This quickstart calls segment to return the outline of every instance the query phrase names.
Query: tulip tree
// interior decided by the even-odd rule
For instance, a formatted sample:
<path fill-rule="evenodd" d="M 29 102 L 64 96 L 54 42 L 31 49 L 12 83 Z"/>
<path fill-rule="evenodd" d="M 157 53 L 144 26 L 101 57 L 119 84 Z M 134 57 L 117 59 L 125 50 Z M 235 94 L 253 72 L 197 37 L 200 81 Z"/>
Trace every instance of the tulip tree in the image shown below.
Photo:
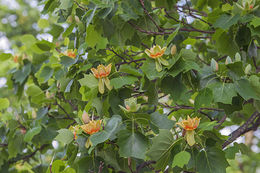
<path fill-rule="evenodd" d="M 254 173 L 260 164 L 260 159 L 253 147 L 259 148 L 259 138 L 254 135 L 260 123 L 260 51 L 260 15 L 259 2 L 254 0 L 207 0 L 188 0 L 184 1 L 164 0 L 44 0 L 39 2 L 42 6 L 41 16 L 49 16 L 49 20 L 40 17 L 37 24 L 39 33 L 49 33 L 53 41 L 39 40 L 34 33 L 27 32 L 13 43 L 14 54 L 0 53 L 0 77 L 6 77 L 7 83 L 0 90 L 0 172 L 19 172 L 76 173 L 94 172 L 98 173 L 113 172 L 139 173 L 150 172 L 180 172 L 219 173 L 240 171 Z M 231 126 L 234 127 L 226 137 L 221 131 Z M 245 144 L 235 141 L 245 135 Z"/>

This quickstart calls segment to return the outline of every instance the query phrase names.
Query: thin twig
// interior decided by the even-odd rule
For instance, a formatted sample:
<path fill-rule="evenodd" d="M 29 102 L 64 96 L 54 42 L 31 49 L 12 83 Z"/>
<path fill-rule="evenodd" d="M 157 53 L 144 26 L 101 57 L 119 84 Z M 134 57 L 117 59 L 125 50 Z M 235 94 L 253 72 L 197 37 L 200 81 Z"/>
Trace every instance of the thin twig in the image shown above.
<path fill-rule="evenodd" d="M 0 143 L 0 147 L 5 147 L 9 145 L 5 143 Z"/>
<path fill-rule="evenodd" d="M 102 173 L 103 168 L 104 164 L 104 162 L 100 161 L 99 169 L 98 173 Z"/>
<path fill-rule="evenodd" d="M 44 144 L 39 148 L 37 149 L 33 152 L 27 155 L 20 157 L 15 158 L 11 160 L 10 159 L 8 163 L 11 164 L 16 163 L 18 161 L 23 160 L 27 160 L 32 157 L 39 151 L 41 151 L 48 146 L 50 145 L 48 144 Z"/>
<path fill-rule="evenodd" d="M 157 28 L 159 31 L 164 31 L 164 29 L 158 26 L 158 25 L 149 13 L 145 7 L 144 2 L 143 0 L 139 0 L 140 3 L 145 13 L 149 18 L 152 22 Z"/>
<path fill-rule="evenodd" d="M 74 119 L 70 117 L 70 116 L 64 108 L 57 102 L 56 101 L 55 105 L 59 105 L 57 106 L 66 114 L 67 118 L 72 120 Z"/>
<path fill-rule="evenodd" d="M 218 125 L 214 126 L 215 129 L 218 129 L 225 121 L 227 117 L 226 113 L 219 122 L 218 120 Z"/>

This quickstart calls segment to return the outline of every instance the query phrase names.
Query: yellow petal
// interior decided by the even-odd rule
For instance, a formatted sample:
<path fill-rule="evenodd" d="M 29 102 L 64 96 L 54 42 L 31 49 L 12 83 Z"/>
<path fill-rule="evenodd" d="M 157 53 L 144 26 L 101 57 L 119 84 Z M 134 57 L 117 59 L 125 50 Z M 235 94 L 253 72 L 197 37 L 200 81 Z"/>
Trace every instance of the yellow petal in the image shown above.
<path fill-rule="evenodd" d="M 187 142 L 190 146 L 192 146 L 196 143 L 194 137 L 194 132 L 195 134 L 194 130 L 188 130 L 187 132 L 186 130 L 186 135 L 185 135 Z"/>
<path fill-rule="evenodd" d="M 104 83 L 103 78 L 101 78 L 99 79 L 98 88 L 100 93 L 103 94 L 104 92 Z"/>

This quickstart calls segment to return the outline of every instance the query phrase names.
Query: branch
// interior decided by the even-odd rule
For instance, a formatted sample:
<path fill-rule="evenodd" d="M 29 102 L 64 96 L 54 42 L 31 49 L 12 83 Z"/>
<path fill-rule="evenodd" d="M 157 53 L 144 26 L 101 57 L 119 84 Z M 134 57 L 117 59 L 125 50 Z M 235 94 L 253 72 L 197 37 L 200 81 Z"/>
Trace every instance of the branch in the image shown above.
<path fill-rule="evenodd" d="M 146 58 L 142 58 L 140 59 L 132 60 L 128 62 L 121 62 L 116 64 L 116 66 L 119 66 L 125 64 L 130 64 L 134 62 L 142 61 L 146 60 Z"/>
<path fill-rule="evenodd" d="M 175 6 L 176 9 L 180 8 L 185 9 L 187 9 L 190 11 L 198 13 L 202 15 L 203 16 L 207 17 L 209 15 L 205 12 L 201 11 L 199 11 L 195 9 L 190 8 L 188 9 L 188 7 L 184 6 Z"/>
<path fill-rule="evenodd" d="M 148 166 L 152 164 L 155 164 L 157 162 L 155 161 L 147 161 L 145 162 L 144 162 L 137 166 L 136 173 L 139 173 L 137 172 L 141 171 L 141 169 Z"/>
<path fill-rule="evenodd" d="M 182 105 L 177 105 L 176 103 L 176 106 L 170 106 L 166 104 L 160 103 L 158 103 L 167 108 L 169 108 L 174 109 L 168 114 L 170 114 L 175 111 L 182 109 L 186 109 L 195 110 L 195 108 L 190 106 Z M 224 111 L 223 109 L 213 108 L 208 108 L 204 107 L 206 108 L 201 108 L 197 111 L 200 113 L 206 116 L 212 121 L 214 120 L 209 116 L 209 115 L 202 111 L 203 110 L 209 110 L 218 111 L 222 111 L 220 112 Z"/>
<path fill-rule="evenodd" d="M 104 164 L 104 162 L 100 161 L 99 169 L 98 173 L 102 173 L 103 168 Z"/>
<path fill-rule="evenodd" d="M 206 31 L 195 28 L 191 25 L 183 21 L 183 20 L 181 21 L 169 15 L 168 11 L 166 9 L 164 10 L 166 14 L 165 16 L 176 21 L 177 22 L 183 23 L 182 24 L 187 26 L 191 28 L 190 29 L 186 28 L 180 28 L 180 31 L 197 32 L 212 34 L 216 32 L 214 31 Z M 165 28 L 165 30 L 174 30 L 177 28 Z"/>
<path fill-rule="evenodd" d="M 34 156 L 37 152 L 37 151 L 41 151 L 48 146 L 50 145 L 48 144 L 44 144 L 39 148 L 35 150 L 35 151 L 30 154 L 20 157 L 21 158 L 18 157 L 11 160 L 10 159 L 8 163 L 11 164 L 18 162 L 16 161 L 24 160 L 24 161 L 29 159 Z"/>
<path fill-rule="evenodd" d="M 74 119 L 70 117 L 70 116 L 64 108 L 57 102 L 54 104 L 59 106 L 58 107 L 67 115 L 67 118 L 72 120 Z"/>
<path fill-rule="evenodd" d="M 152 22 L 157 28 L 159 31 L 164 31 L 164 29 L 159 27 L 152 17 L 148 12 L 144 5 L 144 4 L 143 0 L 139 0 L 139 1 L 141 4 L 142 8 L 143 8 L 145 13 L 149 18 Z"/>
<path fill-rule="evenodd" d="M 259 112 L 255 111 L 257 112 L 254 112 L 248 120 L 241 126 L 236 130 L 232 132 L 229 136 L 230 136 L 229 139 L 228 139 L 223 143 L 222 148 L 224 148 L 228 145 L 234 141 L 239 137 L 245 133 L 251 130 L 256 130 L 257 128 L 260 124 L 260 116 Z M 250 128 L 249 125 L 250 125 L 252 124 L 252 125 Z M 253 122 L 256 120 L 256 121 L 254 124 Z"/>
<path fill-rule="evenodd" d="M 216 129 L 218 129 L 225 121 L 227 117 L 226 113 L 219 122 L 218 120 L 218 122 L 219 124 L 213 127 Z"/>
<path fill-rule="evenodd" d="M 83 10 L 87 10 L 88 9 L 82 6 L 75 0 L 74 2 L 78 5 L 77 6 Z"/>
<path fill-rule="evenodd" d="M 125 62 L 126 62 L 126 59 L 114 51 L 113 49 L 108 48 L 106 49 L 112 52 L 121 59 Z"/>
<path fill-rule="evenodd" d="M 9 145 L 5 143 L 0 143 L 0 147 L 5 147 Z"/>

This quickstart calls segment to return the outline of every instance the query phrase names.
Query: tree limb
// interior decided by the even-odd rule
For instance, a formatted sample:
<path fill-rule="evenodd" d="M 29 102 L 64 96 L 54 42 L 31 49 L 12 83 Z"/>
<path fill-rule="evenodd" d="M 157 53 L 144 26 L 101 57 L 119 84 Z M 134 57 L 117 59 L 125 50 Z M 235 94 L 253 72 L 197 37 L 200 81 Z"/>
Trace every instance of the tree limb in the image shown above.
<path fill-rule="evenodd" d="M 255 111 L 257 112 L 254 112 L 251 116 L 244 124 L 234 131 L 228 136 L 230 136 L 229 139 L 228 139 L 223 143 L 222 148 L 224 148 L 228 145 L 234 141 L 239 137 L 245 133 L 251 130 L 256 130 L 257 128 L 260 124 L 260 116 L 259 112 Z M 249 125 L 250 125 L 252 124 L 252 125 L 250 128 Z M 255 124 L 254 122 L 255 120 Z"/>
<path fill-rule="evenodd" d="M 48 144 L 44 144 L 39 148 L 37 149 L 33 152 L 27 155 L 21 156 L 23 157 L 18 157 L 11 160 L 10 159 L 8 163 L 11 164 L 16 163 L 18 161 L 23 160 L 27 160 L 32 157 L 39 151 L 41 151 L 48 146 L 50 145 Z"/>

